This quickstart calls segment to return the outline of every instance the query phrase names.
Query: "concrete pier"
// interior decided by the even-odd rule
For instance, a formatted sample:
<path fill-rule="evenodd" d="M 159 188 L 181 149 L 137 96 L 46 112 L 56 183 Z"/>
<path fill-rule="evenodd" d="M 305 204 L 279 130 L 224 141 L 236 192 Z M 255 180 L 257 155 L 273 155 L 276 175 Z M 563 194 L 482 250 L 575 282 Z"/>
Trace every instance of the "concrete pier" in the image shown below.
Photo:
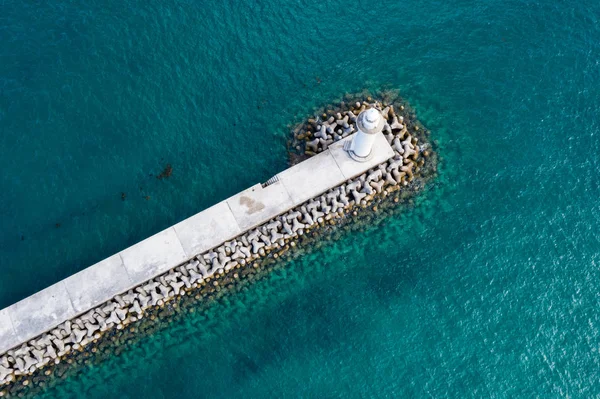
<path fill-rule="evenodd" d="M 86 312 L 118 295 L 166 272 L 204 252 L 212 249 L 264 223 L 381 164 L 394 156 L 395 152 L 382 133 L 377 133 L 373 144 L 372 157 L 365 162 L 358 162 L 352 159 L 344 149 L 345 142 L 352 139 L 354 134 L 332 144 L 324 151 L 276 175 L 269 185 L 257 184 L 82 271 L 0 311 L 0 355 L 58 326 L 62 323 Z"/>

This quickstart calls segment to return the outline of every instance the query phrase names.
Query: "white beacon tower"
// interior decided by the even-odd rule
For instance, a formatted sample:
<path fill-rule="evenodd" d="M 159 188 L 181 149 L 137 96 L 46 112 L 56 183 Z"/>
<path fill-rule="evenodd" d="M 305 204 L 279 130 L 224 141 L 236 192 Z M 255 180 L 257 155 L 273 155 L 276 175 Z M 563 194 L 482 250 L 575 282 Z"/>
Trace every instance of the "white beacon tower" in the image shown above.
<path fill-rule="evenodd" d="M 369 108 L 360 113 L 357 118 L 357 125 L 358 131 L 354 136 L 347 151 L 354 160 L 361 162 L 367 162 L 372 156 L 372 149 L 375 136 L 382 131 L 385 123 L 382 115 L 376 108 Z"/>

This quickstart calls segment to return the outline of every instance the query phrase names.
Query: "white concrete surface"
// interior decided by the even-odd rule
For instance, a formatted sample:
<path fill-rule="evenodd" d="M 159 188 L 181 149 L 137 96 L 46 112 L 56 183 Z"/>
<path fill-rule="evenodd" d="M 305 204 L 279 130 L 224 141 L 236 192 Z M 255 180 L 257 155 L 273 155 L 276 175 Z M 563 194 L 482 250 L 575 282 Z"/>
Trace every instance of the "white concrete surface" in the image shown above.
<path fill-rule="evenodd" d="M 120 253 L 123 261 L 124 266 L 129 276 L 133 282 L 143 282 L 167 271 L 188 259 L 173 227 L 171 227 L 163 231 L 126 249 Z"/>
<path fill-rule="evenodd" d="M 280 182 L 284 185 L 295 204 L 300 204 L 311 198 L 321 194 L 328 189 L 336 186 L 345 181 L 345 179 L 329 150 L 327 150 L 300 163 L 278 174 Z"/>
<path fill-rule="evenodd" d="M 369 161 L 362 163 L 354 161 L 343 149 L 344 142 L 352 139 L 353 135 L 331 145 L 329 149 L 278 174 L 279 181 L 263 188 L 261 184 L 257 184 L 242 192 L 233 196 L 90 267 L 7 308 L 0 310 L 0 354 L 22 342 L 29 340 L 139 284 L 166 272 L 189 259 L 239 235 L 340 184 L 347 180 L 363 173 L 393 156 L 394 152 L 382 134 L 377 133 L 373 146 L 374 156 Z"/>
<path fill-rule="evenodd" d="M 21 341 L 14 331 L 13 325 L 9 315 L 9 310 L 10 309 L 6 308 L 0 311 L 0 354 L 6 351 L 19 344 Z"/>
<path fill-rule="evenodd" d="M 226 201 L 223 201 L 175 225 L 174 228 L 185 252 L 188 258 L 189 258 L 213 248 L 226 241 L 242 233 Z"/>
<path fill-rule="evenodd" d="M 65 286 L 64 281 L 62 281 L 20 301 L 8 308 L 9 315 L 16 333 L 20 340 L 25 341 L 30 339 L 60 324 L 66 320 L 73 318 L 76 314 Z"/>
<path fill-rule="evenodd" d="M 133 283 L 128 274 L 125 268 L 120 254 L 116 254 L 108 258 L 71 276 L 64 280 L 65 286 L 70 297 L 74 308 L 77 313 L 83 313 L 107 300 L 115 295 L 115 292 L 122 292 L 132 287 Z"/>
<path fill-rule="evenodd" d="M 246 231 L 267 221 L 276 215 L 280 214 L 292 208 L 294 203 L 283 183 L 279 181 L 263 188 L 261 184 L 257 184 L 246 190 L 226 200 L 227 203 L 237 223 L 242 231 Z"/>

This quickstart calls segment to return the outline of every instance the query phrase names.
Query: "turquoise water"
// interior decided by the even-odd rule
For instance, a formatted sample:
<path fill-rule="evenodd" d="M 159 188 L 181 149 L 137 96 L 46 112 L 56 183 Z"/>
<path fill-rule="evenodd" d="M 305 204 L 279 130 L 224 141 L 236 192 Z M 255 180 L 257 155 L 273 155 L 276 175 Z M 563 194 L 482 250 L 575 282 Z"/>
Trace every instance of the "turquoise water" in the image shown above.
<path fill-rule="evenodd" d="M 348 91 L 397 87 L 440 142 L 443 165 L 439 182 L 424 194 L 422 204 L 375 229 L 327 245 L 232 299 L 214 306 L 208 315 L 195 315 L 47 392 L 47 397 L 189 397 L 591 397 L 600 396 L 599 230 L 600 72 L 600 3 L 591 1 L 375 2 L 172 2 L 94 1 L 25 3 L 8 0 L 0 4 L 0 270 L 0 308 L 69 275 L 256 182 L 263 181 L 286 166 L 286 126 Z M 172 178 L 161 180 L 155 178 L 168 162 L 174 166 Z"/>

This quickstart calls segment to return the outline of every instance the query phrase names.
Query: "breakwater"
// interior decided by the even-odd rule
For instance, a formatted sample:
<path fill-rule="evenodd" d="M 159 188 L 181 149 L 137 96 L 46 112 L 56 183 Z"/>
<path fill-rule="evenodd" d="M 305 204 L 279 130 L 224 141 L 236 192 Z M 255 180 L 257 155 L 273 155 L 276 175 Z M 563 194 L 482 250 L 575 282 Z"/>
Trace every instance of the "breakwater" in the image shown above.
<path fill-rule="evenodd" d="M 358 102 L 336 112 L 323 121 L 318 117 L 308 122 L 320 134 L 315 151 L 303 153 L 310 158 L 279 174 L 266 185 L 257 185 L 173 227 L 173 231 L 165 231 L 101 263 L 103 274 L 82 272 L 78 284 L 62 283 L 67 287 L 74 285 L 78 291 L 66 289 L 66 298 L 62 297 L 60 287 L 52 287 L 42 296 L 27 299 L 5 312 L 12 323 L 16 311 L 34 310 L 25 322 L 13 327 L 13 338 L 22 340 L 0 357 L 0 382 L 17 386 L 29 386 L 31 374 L 50 374 L 52 366 L 94 347 L 103 336 L 137 322 L 175 299 L 197 291 L 210 294 L 219 290 L 223 280 L 244 278 L 248 269 L 257 268 L 261 259 L 275 259 L 295 246 L 298 239 L 357 212 L 356 208 L 363 208 L 379 197 L 385 197 L 403 187 L 409 186 L 420 172 L 430 151 L 427 141 L 418 138 L 418 125 L 411 134 L 401 115 L 396 115 L 393 106 L 379 103 Z M 336 128 L 329 119 L 339 113 L 340 129 L 353 126 L 359 109 L 372 105 L 384 112 L 387 127 L 376 141 L 375 155 L 368 164 L 355 163 L 343 151 L 344 142 L 352 137 L 352 132 L 335 138 Z M 296 132 L 296 140 L 315 140 L 315 133 L 308 126 L 304 133 Z M 41 331 L 49 314 L 56 320 L 64 318 L 58 326 Z M 66 299 L 67 311 L 51 313 L 62 298 Z M 46 319 L 39 320 L 34 309 L 43 303 L 46 307 L 41 312 Z M 118 289 L 119 293 L 102 302 L 98 299 L 109 294 L 111 289 Z M 104 277 L 116 282 L 115 286 L 98 284 Z M 70 317 L 72 312 L 87 307 L 82 315 Z M 19 337 L 17 331 L 23 331 L 33 336 L 25 339 Z M 132 285 L 132 277 L 144 282 Z M 29 330 L 17 330 L 21 325 L 25 325 Z M 90 292 L 96 292 L 95 299 L 90 297 Z M 196 255 L 181 259 L 192 252 Z M 177 242 L 181 250 L 173 249 Z M 120 269 L 126 273 L 119 278 Z"/>

